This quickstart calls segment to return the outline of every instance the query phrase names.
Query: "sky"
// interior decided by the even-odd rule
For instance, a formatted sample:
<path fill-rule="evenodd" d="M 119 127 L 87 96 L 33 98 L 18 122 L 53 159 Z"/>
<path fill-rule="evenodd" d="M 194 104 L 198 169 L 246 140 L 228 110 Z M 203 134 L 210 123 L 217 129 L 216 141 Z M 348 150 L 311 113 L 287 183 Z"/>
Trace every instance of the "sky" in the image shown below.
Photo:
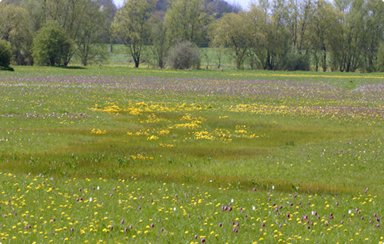
<path fill-rule="evenodd" d="M 250 2 L 252 2 L 252 0 L 225 0 L 228 2 L 233 4 L 237 4 L 241 6 L 243 9 L 247 9 L 249 6 Z M 117 6 L 121 6 L 123 4 L 124 0 L 114 0 L 114 1 Z"/>

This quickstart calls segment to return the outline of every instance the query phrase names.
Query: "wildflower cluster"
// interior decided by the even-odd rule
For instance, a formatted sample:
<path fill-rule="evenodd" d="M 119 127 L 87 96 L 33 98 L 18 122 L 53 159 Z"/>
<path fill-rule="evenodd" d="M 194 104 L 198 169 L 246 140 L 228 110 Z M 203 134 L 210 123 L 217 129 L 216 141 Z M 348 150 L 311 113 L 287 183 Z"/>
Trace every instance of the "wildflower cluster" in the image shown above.
<path fill-rule="evenodd" d="M 326 238 L 331 238 L 336 241 L 376 243 L 383 240 L 382 229 L 382 209 L 377 209 L 379 198 L 366 192 L 353 197 L 345 196 L 313 195 L 272 192 L 242 191 L 226 188 L 217 189 L 204 187 L 189 186 L 182 184 L 150 183 L 133 178 L 116 180 L 98 179 L 65 179 L 26 175 L 22 177 L 7 173 L 0 173 L 2 183 L 0 190 L 1 218 L 0 242 L 61 242 L 65 241 L 78 242 L 97 242 L 101 243 L 126 241 L 139 242 L 161 242 L 168 241 L 200 243 L 205 242 L 276 242 L 299 242 L 303 241 L 320 242 Z"/>
<path fill-rule="evenodd" d="M 168 145 L 172 145 L 176 142 L 169 139 L 176 136 L 183 138 L 182 141 L 196 140 L 197 141 L 201 140 L 212 141 L 214 140 L 228 143 L 235 139 L 243 138 L 244 139 L 255 139 L 260 136 L 255 133 L 249 131 L 246 125 L 235 125 L 232 131 L 225 128 L 220 128 L 208 129 L 210 120 L 201 114 L 209 107 L 193 104 L 162 104 L 138 102 L 129 104 L 127 108 L 122 109 L 117 105 L 108 105 L 103 108 L 93 109 L 91 110 L 112 113 L 121 113 L 129 111 L 129 115 L 134 115 L 138 124 L 146 125 L 145 127 L 135 131 L 127 131 L 128 136 L 146 137 L 146 141 L 156 141 L 162 138 L 162 141 L 169 142 Z M 180 116 L 178 120 L 170 120 L 166 118 L 173 117 Z M 164 146 L 165 144 L 161 142 L 161 147 L 166 148 L 173 148 L 173 146 Z M 228 116 L 219 116 L 219 119 L 228 119 Z M 132 113 L 132 111 L 141 111 L 138 113 Z"/>

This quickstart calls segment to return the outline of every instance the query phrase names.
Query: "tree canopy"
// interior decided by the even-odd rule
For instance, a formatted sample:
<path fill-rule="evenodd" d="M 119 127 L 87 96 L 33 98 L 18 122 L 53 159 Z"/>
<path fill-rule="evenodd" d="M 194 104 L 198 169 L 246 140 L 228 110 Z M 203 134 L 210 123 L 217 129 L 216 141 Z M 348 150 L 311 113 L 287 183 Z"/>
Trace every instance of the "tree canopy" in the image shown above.
<path fill-rule="evenodd" d="M 53 66 L 67 66 L 69 62 L 72 49 L 72 43 L 70 39 L 67 35 L 62 27 L 55 22 L 49 22 L 37 33 L 33 43 L 33 56 L 36 63 L 40 65 Z"/>
<path fill-rule="evenodd" d="M 153 1 L 149 0 L 130 0 L 118 11 L 112 26 L 115 37 L 123 43 L 128 46 L 136 68 L 138 68 L 140 63 L 141 53 L 143 46 L 148 39 L 149 33 L 148 20 L 150 16 L 153 6 L 154 6 Z"/>

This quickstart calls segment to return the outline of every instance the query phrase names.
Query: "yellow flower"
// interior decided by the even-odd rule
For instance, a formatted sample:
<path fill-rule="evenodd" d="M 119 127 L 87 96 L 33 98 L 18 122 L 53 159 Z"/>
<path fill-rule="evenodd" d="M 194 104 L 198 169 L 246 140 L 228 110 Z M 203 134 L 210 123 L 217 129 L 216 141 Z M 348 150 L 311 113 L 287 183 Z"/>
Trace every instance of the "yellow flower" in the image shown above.
<path fill-rule="evenodd" d="M 148 137 L 147 140 L 150 141 L 154 141 L 159 139 L 160 138 L 154 135 L 152 135 Z"/>
<path fill-rule="evenodd" d="M 201 131 L 199 132 L 195 132 L 193 133 L 195 138 L 195 140 L 213 140 L 214 138 L 214 136 L 207 131 Z"/>
<path fill-rule="evenodd" d="M 108 132 L 106 130 L 96 129 L 95 128 L 91 130 L 91 134 L 100 135 L 104 135 Z"/>

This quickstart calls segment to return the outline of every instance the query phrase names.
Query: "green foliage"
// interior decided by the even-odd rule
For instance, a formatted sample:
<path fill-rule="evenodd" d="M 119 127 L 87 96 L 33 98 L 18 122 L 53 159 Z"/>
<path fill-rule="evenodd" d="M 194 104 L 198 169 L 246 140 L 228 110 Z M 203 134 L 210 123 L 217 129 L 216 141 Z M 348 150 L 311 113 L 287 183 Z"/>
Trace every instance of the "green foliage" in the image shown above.
<path fill-rule="evenodd" d="M 0 67 L 7 68 L 9 67 L 11 59 L 11 47 L 9 43 L 5 41 L 0 39 Z"/>
<path fill-rule="evenodd" d="M 384 44 L 382 41 L 379 45 L 379 47 L 377 57 L 376 69 L 381 72 L 384 72 Z"/>
<path fill-rule="evenodd" d="M 109 40 L 109 38 L 105 38 L 105 35 L 110 35 L 109 30 L 111 22 L 111 12 L 114 12 L 110 1 L 104 1 L 82 0 L 71 1 L 65 0 L 44 0 L 41 7 L 45 10 L 43 16 L 46 16 L 44 22 L 51 20 L 57 22 L 59 26 L 63 28 L 68 37 L 75 42 L 72 50 L 67 57 L 66 64 L 70 61 L 73 55 L 77 53 L 83 65 L 87 65 L 93 59 L 102 56 L 95 53 L 98 51 L 97 44 L 103 39 Z"/>
<path fill-rule="evenodd" d="M 205 11 L 204 4 L 204 0 L 191 0 L 187 1 L 183 0 L 173 0 L 170 2 L 170 6 L 165 16 L 165 24 L 167 33 L 167 37 L 169 46 L 175 45 L 177 43 L 184 41 L 189 41 L 201 46 L 205 43 L 207 43 L 207 27 L 210 22 L 210 18 Z"/>
<path fill-rule="evenodd" d="M 8 15 L 6 19 L 11 20 L 17 28 L 23 30 L 29 28 L 29 40 L 27 48 L 20 49 L 20 45 L 14 48 L 14 41 L 10 41 L 15 50 L 19 50 L 23 55 L 28 54 L 29 59 L 24 64 L 32 64 L 31 56 L 32 36 L 46 24 L 51 21 L 55 21 L 65 32 L 70 39 L 74 41 L 73 48 L 64 63 L 68 63 L 76 52 L 84 66 L 89 62 L 95 61 L 90 59 L 98 58 L 103 55 L 94 55 L 100 49 L 96 46 L 102 42 L 111 42 L 110 27 L 113 18 L 116 11 L 116 7 L 111 0 L 77 0 L 73 1 L 63 0 L 2 0 L 11 4 L 5 5 L 14 8 L 24 8 L 24 12 L 28 15 L 25 19 L 23 15 L 17 14 Z M 26 38 L 24 36 L 16 38 L 16 40 L 25 42 Z M 0 24 L 2 22 L 0 13 Z"/>
<path fill-rule="evenodd" d="M 64 30 L 55 22 L 50 22 L 46 25 L 38 32 L 33 41 L 33 55 L 35 63 L 39 65 L 48 66 L 68 66 L 68 58 L 71 54 L 72 48 L 72 41 L 68 37 Z"/>
<path fill-rule="evenodd" d="M 177 44 L 169 50 L 168 59 L 168 65 L 175 69 L 185 69 L 196 68 L 196 69 L 200 67 L 200 53 L 198 47 L 194 44 L 190 42 L 186 41 Z"/>
<path fill-rule="evenodd" d="M 271 70 L 290 69 L 307 69 L 306 60 L 312 60 L 316 71 L 321 67 L 324 72 L 330 69 L 349 72 L 358 70 L 369 71 L 375 71 L 375 66 L 379 45 L 383 38 L 384 26 L 382 22 L 384 15 L 384 4 L 380 1 L 370 1 L 358 0 L 338 1 L 335 5 L 323 0 L 315 2 L 306 0 L 300 2 L 275 0 L 271 1 L 266 0 L 253 5 L 247 13 L 233 14 L 230 20 L 224 21 L 230 18 L 225 16 L 212 26 L 214 30 L 210 35 L 213 45 L 219 44 L 233 48 L 236 59 L 236 66 L 243 69 L 245 57 L 249 57 L 251 68 L 262 68 Z M 246 26 L 245 31 L 242 31 L 242 26 Z M 300 58 L 295 54 L 304 55 Z"/>
<path fill-rule="evenodd" d="M 304 54 L 294 53 L 289 53 L 286 57 L 284 61 L 283 69 L 285 70 L 292 71 L 298 70 L 305 71 L 309 71 L 310 69 L 310 63 L 309 56 Z"/>
<path fill-rule="evenodd" d="M 6 40 L 11 44 L 12 54 L 12 59 L 16 64 L 21 65 L 31 64 L 32 62 L 31 48 L 32 44 L 32 26 L 30 20 L 31 18 L 27 10 L 22 7 L 8 4 L 7 5 L 0 7 L 0 38 Z"/>
<path fill-rule="evenodd" d="M 164 23 L 161 19 L 161 18 L 156 16 L 152 16 L 150 20 L 151 30 L 150 36 L 151 36 L 152 47 L 154 56 L 155 56 L 156 64 L 161 69 L 165 67 L 166 61 L 166 56 L 168 51 L 168 47 L 166 37 L 166 28 Z"/>
<path fill-rule="evenodd" d="M 266 35 L 266 43 L 267 41 L 266 53 L 267 53 L 264 61 L 264 65 L 265 69 L 273 70 L 277 70 L 284 69 L 285 60 L 288 53 L 289 53 L 290 49 L 293 44 L 293 40 L 292 29 L 290 31 L 289 11 L 289 7 L 287 2 L 283 1 L 276 1 L 272 8 L 272 14 L 265 13 Z"/>
<path fill-rule="evenodd" d="M 84 5 L 84 9 L 81 21 L 78 25 L 78 30 L 77 35 L 75 40 L 76 44 L 77 55 L 79 56 L 82 65 L 86 66 L 90 63 L 99 63 L 103 62 L 106 58 L 106 52 L 104 48 L 100 47 L 99 41 L 103 39 L 104 32 L 103 25 L 98 23 L 103 23 L 107 20 L 102 11 L 99 11 L 99 5 L 94 2 L 85 1 Z"/>
<path fill-rule="evenodd" d="M 211 25 L 210 30 L 210 36 L 212 41 L 212 45 L 216 47 L 228 47 L 233 49 L 236 62 L 236 66 L 238 69 L 242 69 L 247 53 L 250 48 L 250 41 L 252 37 L 250 31 L 251 26 L 246 14 L 242 13 L 238 14 L 231 13 L 226 15 Z"/>
<path fill-rule="evenodd" d="M 116 16 L 112 25 L 112 29 L 115 37 L 120 41 L 129 47 L 130 53 L 134 61 L 136 69 L 140 65 L 141 53 L 144 43 L 149 42 L 150 36 L 150 30 L 148 24 L 148 20 L 150 16 L 154 3 L 152 0 L 130 0 L 118 11 Z"/>
<path fill-rule="evenodd" d="M 314 62 L 316 72 L 321 65 L 323 72 L 327 71 L 328 67 L 328 61 L 327 56 L 329 52 L 333 58 L 333 69 L 336 69 L 336 59 L 341 58 L 341 47 L 343 43 L 342 38 L 342 32 L 343 34 L 341 23 L 342 22 L 341 17 L 338 13 L 332 6 L 332 5 L 324 1 L 319 1 L 317 6 L 310 10 L 314 12 L 309 17 L 309 22 L 307 27 L 308 31 L 305 37 L 307 41 L 309 47 L 307 48 L 311 51 Z M 331 40 L 335 40 L 336 37 L 338 41 L 329 41 Z"/>
<path fill-rule="evenodd" d="M 80 50 L 81 47 L 77 47 L 76 55 L 72 60 L 71 58 L 71 63 L 74 62 L 79 63 L 84 66 L 93 65 L 97 65 L 106 64 L 110 56 L 109 48 L 111 48 L 109 46 L 105 44 L 89 43 L 89 47 L 86 47 L 82 46 L 83 50 Z"/>

